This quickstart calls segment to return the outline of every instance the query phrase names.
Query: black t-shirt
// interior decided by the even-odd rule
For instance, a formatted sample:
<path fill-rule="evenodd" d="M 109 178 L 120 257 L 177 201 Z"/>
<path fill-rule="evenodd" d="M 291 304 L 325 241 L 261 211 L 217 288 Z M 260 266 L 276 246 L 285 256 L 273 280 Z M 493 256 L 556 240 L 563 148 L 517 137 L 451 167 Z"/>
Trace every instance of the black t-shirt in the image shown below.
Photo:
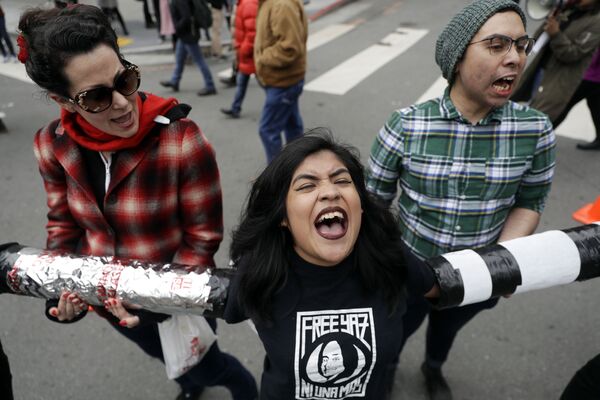
<path fill-rule="evenodd" d="M 316 266 L 303 260 L 294 252 L 290 252 L 291 270 L 286 284 L 273 298 L 273 322 L 268 324 L 253 320 L 266 352 L 261 384 L 261 400 L 304 399 L 332 399 L 357 398 L 377 400 L 384 398 L 387 386 L 386 371 L 398 353 L 402 335 L 402 317 L 406 307 L 404 299 L 392 314 L 380 293 L 366 293 L 357 273 L 352 267 L 351 256 L 338 265 L 331 267 Z M 239 282 L 235 277 L 229 291 L 229 300 L 223 316 L 227 322 L 235 323 L 247 319 L 237 300 Z M 411 281 L 429 285 L 415 290 L 424 293 L 431 287 L 433 276 L 428 274 L 424 279 L 421 270 L 427 270 L 421 264 L 410 266 L 420 277 Z M 242 258 L 238 268 L 249 268 Z"/>

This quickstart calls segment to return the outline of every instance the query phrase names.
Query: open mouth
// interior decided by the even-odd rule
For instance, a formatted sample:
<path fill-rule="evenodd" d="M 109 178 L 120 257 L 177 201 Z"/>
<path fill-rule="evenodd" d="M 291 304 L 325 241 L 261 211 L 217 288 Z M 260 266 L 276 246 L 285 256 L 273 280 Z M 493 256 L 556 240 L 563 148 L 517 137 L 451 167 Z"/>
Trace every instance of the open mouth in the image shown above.
<path fill-rule="evenodd" d="M 345 235 L 348 227 L 347 216 L 346 211 L 339 207 L 330 207 L 321 211 L 317 217 L 314 224 L 319 235 L 326 239 L 331 240 L 339 239 Z"/>
<path fill-rule="evenodd" d="M 118 124 L 124 125 L 128 125 L 130 121 L 132 114 L 132 112 L 129 112 L 120 117 L 112 119 L 112 121 Z"/>
<path fill-rule="evenodd" d="M 495 90 L 495 91 L 501 95 L 505 96 L 510 94 L 514 85 L 515 81 L 515 77 L 513 76 L 508 76 L 499 79 L 493 82 L 492 86 Z"/>

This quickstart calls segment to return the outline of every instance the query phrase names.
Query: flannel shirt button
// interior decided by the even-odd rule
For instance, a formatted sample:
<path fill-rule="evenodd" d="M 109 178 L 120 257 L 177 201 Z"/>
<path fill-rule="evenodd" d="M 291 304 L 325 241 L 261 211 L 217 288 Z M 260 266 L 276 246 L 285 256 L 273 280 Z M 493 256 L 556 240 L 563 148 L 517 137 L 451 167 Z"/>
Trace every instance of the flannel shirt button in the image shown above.
<path fill-rule="evenodd" d="M 458 224 L 455 228 L 456 231 L 460 231 L 461 230 L 461 226 L 459 225 Z"/>
<path fill-rule="evenodd" d="M 116 204 L 117 200 L 116 196 L 114 195 L 110 195 L 108 198 L 108 203 L 112 205 Z"/>
<path fill-rule="evenodd" d="M 465 195 L 461 195 L 458 197 L 462 200 L 465 200 L 467 196 Z"/>

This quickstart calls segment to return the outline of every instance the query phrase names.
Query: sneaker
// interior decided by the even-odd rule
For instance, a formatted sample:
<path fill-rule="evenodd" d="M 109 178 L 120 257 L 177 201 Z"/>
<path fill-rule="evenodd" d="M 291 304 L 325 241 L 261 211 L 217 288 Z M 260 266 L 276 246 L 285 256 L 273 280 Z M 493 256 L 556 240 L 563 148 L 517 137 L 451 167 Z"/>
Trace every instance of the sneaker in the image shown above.
<path fill-rule="evenodd" d="M 197 92 L 198 97 L 199 96 L 205 96 L 218 94 L 215 88 L 204 88 Z"/>
<path fill-rule="evenodd" d="M 203 387 L 192 390 L 182 390 L 176 398 L 175 400 L 199 400 L 201 396 L 204 389 Z"/>
<path fill-rule="evenodd" d="M 447 382 L 443 376 L 440 368 L 433 368 L 429 367 L 426 363 L 422 363 L 421 370 L 424 376 L 426 389 L 430 400 L 452 400 L 452 394 L 449 386 Z"/>
<path fill-rule="evenodd" d="M 235 119 L 240 118 L 240 112 L 236 112 L 231 109 L 229 109 L 221 108 L 220 111 L 224 114 L 230 117 Z"/>
<path fill-rule="evenodd" d="M 170 81 L 159 81 L 160 85 L 164 87 L 168 87 L 172 88 L 174 92 L 178 92 L 179 90 L 179 84 L 177 83 L 173 83 Z"/>

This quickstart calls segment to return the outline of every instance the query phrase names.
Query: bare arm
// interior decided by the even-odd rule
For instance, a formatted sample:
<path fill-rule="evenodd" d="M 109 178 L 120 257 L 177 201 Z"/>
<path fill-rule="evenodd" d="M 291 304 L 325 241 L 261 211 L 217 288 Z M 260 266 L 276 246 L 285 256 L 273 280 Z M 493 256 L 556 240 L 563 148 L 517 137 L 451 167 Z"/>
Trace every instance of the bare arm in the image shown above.
<path fill-rule="evenodd" d="M 516 238 L 530 235 L 534 232 L 540 220 L 540 214 L 537 212 L 529 209 L 516 207 L 516 208 L 512 209 L 508 216 L 498 241 L 500 242 Z"/>

